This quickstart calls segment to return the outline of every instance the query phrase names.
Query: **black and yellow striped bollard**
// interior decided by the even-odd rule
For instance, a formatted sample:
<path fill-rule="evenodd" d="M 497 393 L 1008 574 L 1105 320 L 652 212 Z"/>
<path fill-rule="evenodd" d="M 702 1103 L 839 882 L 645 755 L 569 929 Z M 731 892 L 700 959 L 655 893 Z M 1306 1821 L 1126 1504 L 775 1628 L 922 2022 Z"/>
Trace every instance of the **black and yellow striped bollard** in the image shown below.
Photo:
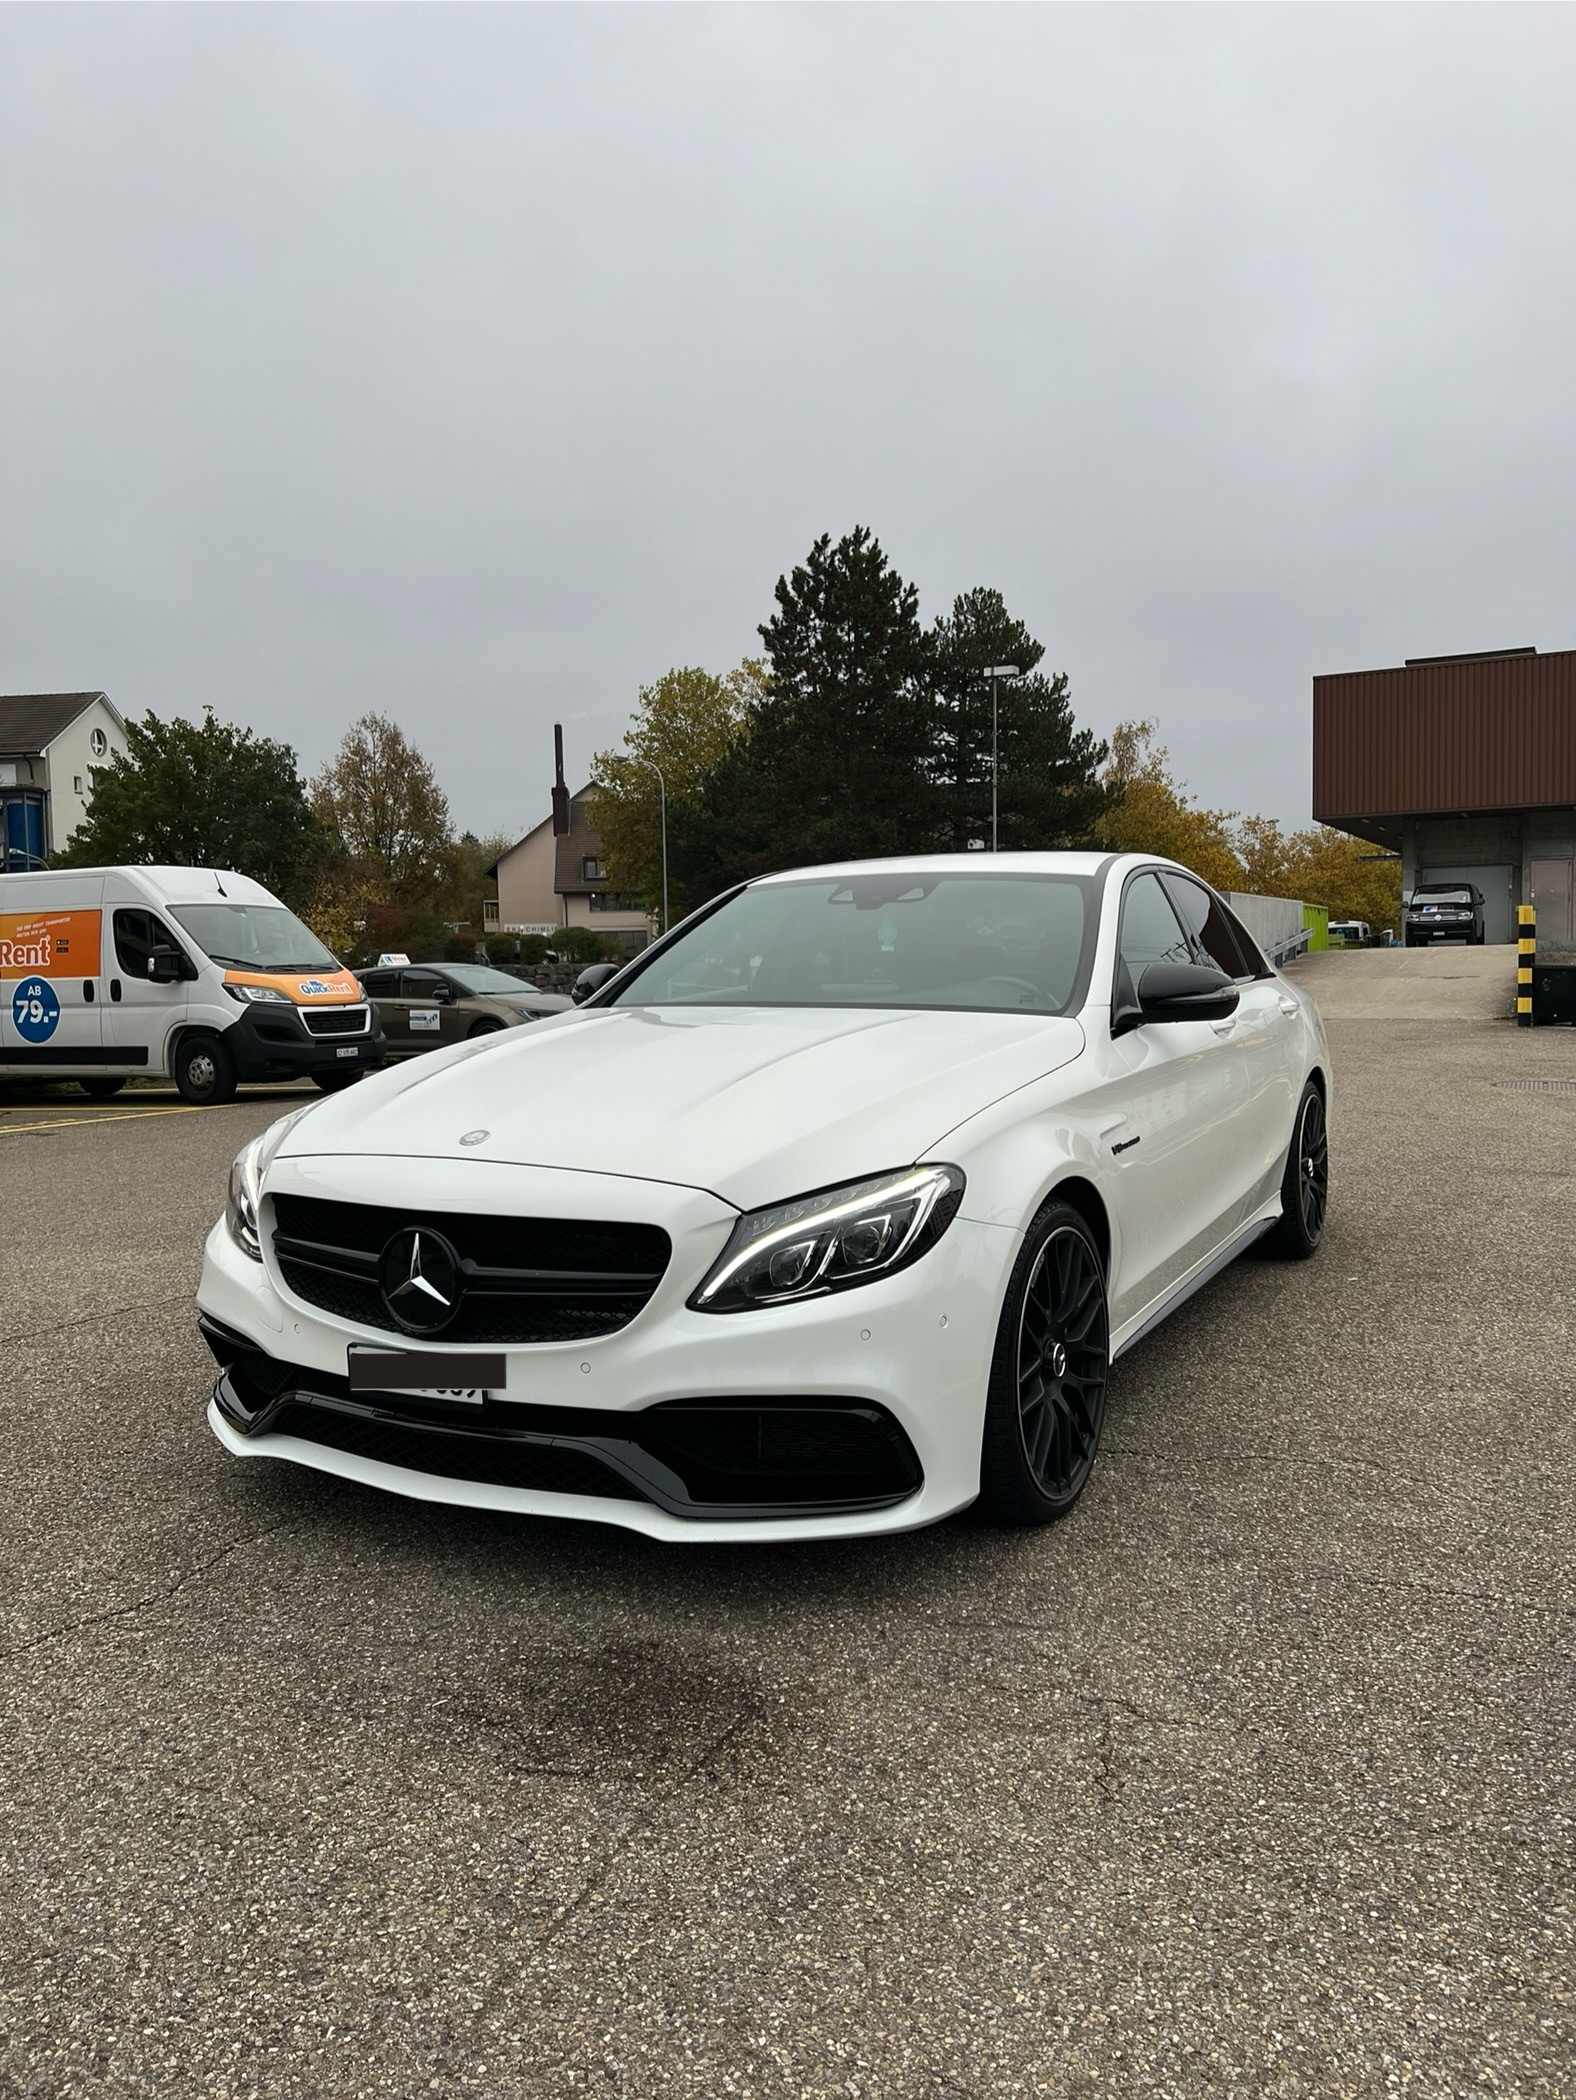
<path fill-rule="evenodd" d="M 1532 993 L 1536 943 L 1535 930 L 1535 908 L 1528 903 L 1518 906 L 1518 939 L 1516 1011 L 1518 1026 L 1532 1027 Z"/>

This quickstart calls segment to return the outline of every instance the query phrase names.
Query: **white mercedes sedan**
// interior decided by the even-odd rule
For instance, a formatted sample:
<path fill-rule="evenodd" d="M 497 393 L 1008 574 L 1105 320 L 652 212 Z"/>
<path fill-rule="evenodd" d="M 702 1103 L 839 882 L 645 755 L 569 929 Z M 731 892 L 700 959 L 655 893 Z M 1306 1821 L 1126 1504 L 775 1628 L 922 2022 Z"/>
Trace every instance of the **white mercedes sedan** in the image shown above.
<path fill-rule="evenodd" d="M 648 949 L 579 1009 L 378 1074 L 278 1121 L 235 1160 L 226 1212 L 206 1243 L 199 1322 L 221 1370 L 208 1421 L 236 1457 L 283 1459 L 426 1500 L 619 1524 L 668 1540 L 785 1540 L 911 1529 L 976 1502 L 1003 1523 L 1041 1524 L 1072 1508 L 1097 1457 L 1109 1364 L 1256 1240 L 1295 1260 L 1318 1250 L 1327 1208 L 1330 1061 L 1316 1008 L 1265 960 L 1223 900 L 1181 867 L 1142 857 L 1046 853 L 940 856 L 806 869 L 758 880 L 722 896 Z"/>

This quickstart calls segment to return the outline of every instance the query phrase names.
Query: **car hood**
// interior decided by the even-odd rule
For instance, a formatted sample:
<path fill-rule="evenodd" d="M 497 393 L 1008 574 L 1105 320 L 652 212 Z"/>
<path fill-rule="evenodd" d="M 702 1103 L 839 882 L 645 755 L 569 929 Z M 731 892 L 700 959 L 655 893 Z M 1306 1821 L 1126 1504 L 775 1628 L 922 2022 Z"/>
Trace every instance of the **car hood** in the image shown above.
<path fill-rule="evenodd" d="M 394 1155 L 501 1161 L 670 1182 L 704 1188 L 745 1209 L 915 1160 L 992 1102 L 1079 1055 L 1083 1030 L 1071 1019 L 1008 1013 L 826 1009 L 629 1008 L 582 1010 L 436 1054 L 376 1075 L 314 1107 L 288 1135 L 279 1156 Z"/>

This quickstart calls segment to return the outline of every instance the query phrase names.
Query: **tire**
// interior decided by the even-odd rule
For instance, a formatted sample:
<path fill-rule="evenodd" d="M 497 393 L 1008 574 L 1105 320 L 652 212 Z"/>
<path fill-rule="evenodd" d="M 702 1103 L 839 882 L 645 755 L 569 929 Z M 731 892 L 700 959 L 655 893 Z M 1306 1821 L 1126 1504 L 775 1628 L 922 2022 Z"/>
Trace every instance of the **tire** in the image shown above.
<path fill-rule="evenodd" d="M 233 1057 L 217 1036 L 201 1034 L 184 1037 L 175 1052 L 172 1075 L 177 1089 L 184 1100 L 195 1105 L 221 1105 L 234 1099 L 238 1083 Z"/>
<path fill-rule="evenodd" d="M 1009 1280 L 993 1358 L 981 1448 L 981 1512 L 1003 1525 L 1030 1526 L 1057 1521 L 1073 1508 L 1093 1466 L 1103 1421 L 1109 1342 L 1105 1266 L 1087 1222 L 1072 1206 L 1054 1199 L 1043 1207 L 1028 1230 Z"/>
<path fill-rule="evenodd" d="M 1328 1204 L 1328 1137 L 1324 1100 L 1317 1087 L 1309 1080 L 1299 1104 L 1281 1188 L 1282 1217 L 1264 1240 L 1267 1251 L 1284 1259 L 1303 1260 L 1311 1258 L 1321 1245 Z"/>
<path fill-rule="evenodd" d="M 126 1077 L 101 1076 L 81 1079 L 77 1082 L 90 1099 L 108 1099 L 119 1093 L 126 1086 Z"/>
<path fill-rule="evenodd" d="M 327 1070 L 311 1074 L 314 1085 L 323 1093 L 334 1093 L 344 1089 L 360 1080 L 363 1075 L 362 1068 L 348 1070 Z"/>
<path fill-rule="evenodd" d="M 490 1017 L 483 1017 L 475 1022 L 468 1031 L 466 1040 L 471 1041 L 503 1030 L 506 1025 L 503 1021 Z"/>

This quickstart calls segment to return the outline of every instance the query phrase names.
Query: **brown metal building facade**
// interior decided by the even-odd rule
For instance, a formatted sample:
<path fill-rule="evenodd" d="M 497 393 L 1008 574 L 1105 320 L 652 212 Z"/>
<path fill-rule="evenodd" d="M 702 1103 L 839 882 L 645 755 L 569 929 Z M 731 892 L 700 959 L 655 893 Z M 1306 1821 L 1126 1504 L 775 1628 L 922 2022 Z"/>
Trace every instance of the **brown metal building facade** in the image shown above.
<path fill-rule="evenodd" d="M 1542 654 L 1520 650 L 1482 656 L 1413 660 L 1397 668 L 1316 677 L 1313 683 L 1313 804 L 1316 818 L 1401 855 L 1403 893 L 1428 880 L 1473 880 L 1484 892 L 1487 939 L 1511 940 L 1517 903 L 1537 904 L 1540 937 L 1567 942 L 1573 937 L 1573 866 L 1576 862 L 1576 650 Z"/>

